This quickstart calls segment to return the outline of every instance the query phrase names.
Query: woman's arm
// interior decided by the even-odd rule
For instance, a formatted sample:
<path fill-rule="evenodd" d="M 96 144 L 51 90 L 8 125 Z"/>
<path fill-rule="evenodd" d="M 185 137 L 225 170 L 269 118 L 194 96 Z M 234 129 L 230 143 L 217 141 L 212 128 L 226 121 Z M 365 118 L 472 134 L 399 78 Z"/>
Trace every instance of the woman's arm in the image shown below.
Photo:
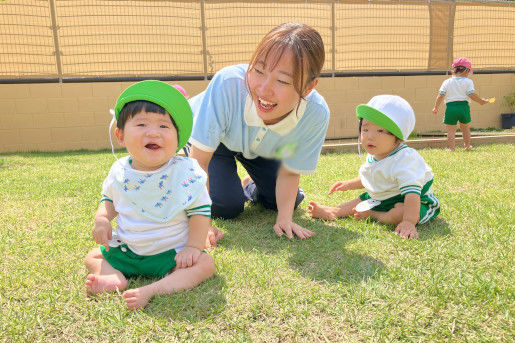
<path fill-rule="evenodd" d="M 300 175 L 289 171 L 282 166 L 281 166 L 278 173 L 276 184 L 276 199 L 278 211 L 276 222 L 273 228 L 278 236 L 282 236 L 284 232 L 292 240 L 294 232 L 300 239 L 310 238 L 314 233 L 294 223 L 292 219 L 295 202 L 298 190 Z"/>

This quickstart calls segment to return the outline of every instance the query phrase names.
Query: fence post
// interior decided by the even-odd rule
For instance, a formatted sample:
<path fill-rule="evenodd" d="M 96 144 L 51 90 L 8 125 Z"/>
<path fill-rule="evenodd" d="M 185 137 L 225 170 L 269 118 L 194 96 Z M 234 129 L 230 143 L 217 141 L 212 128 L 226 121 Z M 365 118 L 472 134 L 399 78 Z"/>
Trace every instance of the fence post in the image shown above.
<path fill-rule="evenodd" d="M 332 77 L 335 77 L 336 67 L 335 67 L 336 47 L 336 42 L 335 33 L 336 29 L 335 10 L 335 4 L 333 1 L 331 4 L 331 21 L 332 41 L 332 67 L 331 65 L 332 71 Z"/>
<path fill-rule="evenodd" d="M 205 0 L 201 0 L 201 23 L 202 41 L 202 45 L 203 65 L 204 79 L 207 80 L 208 78 L 207 54 L 206 30 L 205 17 Z"/>
<path fill-rule="evenodd" d="M 50 0 L 49 5 L 51 16 L 52 25 L 51 28 L 53 32 L 53 35 L 55 51 L 54 53 L 56 57 L 56 63 L 59 82 L 60 83 L 62 83 L 63 74 L 62 73 L 61 52 L 60 51 L 58 35 L 59 26 L 57 24 L 55 9 L 55 5 L 54 0 Z"/>
<path fill-rule="evenodd" d="M 452 63 L 453 53 L 454 20 L 455 16 L 456 4 L 455 0 L 451 1 L 434 1 L 428 0 L 428 6 L 430 21 L 430 33 L 428 65 L 428 70 L 447 70 Z"/>
<path fill-rule="evenodd" d="M 451 66 L 452 62 L 453 62 L 454 48 L 453 44 L 454 38 L 454 24 L 455 20 L 456 4 L 456 0 L 452 0 L 450 8 L 449 10 L 448 29 L 448 41 L 447 45 L 448 49 L 447 62 L 447 68 L 444 70 L 448 70 L 449 66 Z"/>

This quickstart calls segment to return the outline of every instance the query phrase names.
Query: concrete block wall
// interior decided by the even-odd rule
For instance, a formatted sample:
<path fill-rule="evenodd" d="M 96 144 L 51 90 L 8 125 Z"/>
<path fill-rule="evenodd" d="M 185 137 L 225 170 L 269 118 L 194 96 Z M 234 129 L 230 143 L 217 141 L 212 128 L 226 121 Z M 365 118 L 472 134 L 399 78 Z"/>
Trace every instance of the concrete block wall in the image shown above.
<path fill-rule="evenodd" d="M 440 75 L 433 75 L 429 76 L 403 76 L 322 78 L 316 88 L 325 98 L 331 110 L 331 120 L 326 138 L 357 137 L 358 126 L 355 114 L 355 108 L 358 104 L 367 103 L 370 98 L 379 94 L 394 94 L 399 95 L 406 99 L 413 107 L 417 118 L 415 130 L 420 133 L 426 133 L 439 130 L 445 132 L 445 127 L 442 123 L 445 105 L 441 104 L 438 116 L 431 114 L 435 99 L 442 82 L 450 76 Z M 515 91 L 515 74 L 475 74 L 473 78 L 477 94 L 482 97 L 496 97 L 497 101 L 493 104 L 480 105 L 474 102 L 471 103 L 472 127 L 477 128 L 486 128 L 490 127 L 501 128 L 501 118 L 499 114 L 509 112 L 502 105 L 503 96 Z"/>
<path fill-rule="evenodd" d="M 94 150 L 109 148 L 108 126 L 111 118 L 108 110 L 114 107 L 115 101 L 121 91 L 133 83 L 125 82 L 97 82 L 93 83 L 30 84 L 0 84 L 0 152 L 35 151 L 56 151 L 86 149 Z M 417 116 L 416 131 L 420 133 L 445 129 L 441 122 L 444 109 L 442 104 L 439 116 L 435 118 L 431 111 L 438 90 L 446 75 L 430 76 L 349 77 L 335 78 L 321 78 L 317 87 L 318 91 L 324 96 L 331 110 L 331 120 L 326 138 L 357 137 L 357 121 L 355 117 L 355 106 L 361 103 L 365 103 L 373 96 L 379 94 L 397 94 L 405 98 L 413 107 Z M 515 74 L 477 74 L 473 76 L 477 93 L 483 97 L 496 97 L 498 102 L 481 106 L 475 103 L 471 104 L 472 116 L 472 126 L 478 128 L 501 127 L 500 114 L 508 111 L 501 108 L 502 96 L 515 91 Z M 178 82 L 192 95 L 199 94 L 207 85 L 209 81 L 182 81 Z"/>

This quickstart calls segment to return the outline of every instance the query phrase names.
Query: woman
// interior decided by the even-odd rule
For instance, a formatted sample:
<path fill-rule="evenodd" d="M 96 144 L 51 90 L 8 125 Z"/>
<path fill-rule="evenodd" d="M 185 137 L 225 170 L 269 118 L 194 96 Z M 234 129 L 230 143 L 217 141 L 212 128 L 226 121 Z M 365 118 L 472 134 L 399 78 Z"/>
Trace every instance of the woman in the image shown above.
<path fill-rule="evenodd" d="M 263 38 L 253 55 L 249 65 L 237 65 L 224 68 L 215 75 L 206 90 L 189 101 L 195 118 L 191 141 L 191 157 L 197 159 L 200 165 L 209 175 L 208 187 L 213 202 L 212 215 L 219 218 L 233 218 L 243 211 L 245 201 L 251 200 L 261 203 L 264 207 L 279 211 L 273 229 L 279 237 L 284 233 L 291 239 L 294 234 L 303 240 L 315 234 L 292 221 L 293 211 L 303 199 L 303 192 L 298 188 L 300 175 L 314 173 L 328 126 L 329 110 L 325 100 L 315 90 L 325 57 L 323 42 L 318 32 L 306 25 L 297 23 L 285 23 L 274 28 Z M 237 174 L 236 159 L 243 165 L 251 177 L 242 183 Z M 217 229 L 212 228 L 210 240 L 213 245 L 222 235 Z"/>

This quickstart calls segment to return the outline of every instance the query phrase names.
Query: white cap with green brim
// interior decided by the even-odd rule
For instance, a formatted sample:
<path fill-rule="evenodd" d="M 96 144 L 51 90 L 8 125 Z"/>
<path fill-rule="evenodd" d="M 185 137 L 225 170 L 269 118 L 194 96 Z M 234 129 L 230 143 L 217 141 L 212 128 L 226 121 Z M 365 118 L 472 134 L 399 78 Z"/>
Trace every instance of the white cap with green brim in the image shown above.
<path fill-rule="evenodd" d="M 399 96 L 393 95 L 379 95 L 374 97 L 366 104 L 357 105 L 356 112 L 358 118 L 362 118 L 374 123 L 387 130 L 401 140 L 406 140 L 414 128 L 416 119 L 412 108 L 407 101 Z"/>

